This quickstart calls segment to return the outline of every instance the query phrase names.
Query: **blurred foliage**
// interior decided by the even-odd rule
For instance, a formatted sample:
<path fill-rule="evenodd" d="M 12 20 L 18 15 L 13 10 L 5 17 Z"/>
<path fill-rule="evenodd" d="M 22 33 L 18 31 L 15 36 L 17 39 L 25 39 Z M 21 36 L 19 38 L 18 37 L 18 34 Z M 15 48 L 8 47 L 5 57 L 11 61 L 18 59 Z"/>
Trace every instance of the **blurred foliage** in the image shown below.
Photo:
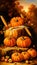
<path fill-rule="evenodd" d="M 36 33 L 37 33 L 37 7 L 33 4 L 32 4 L 29 6 L 28 17 L 30 19 L 31 23 L 33 23 L 34 26 L 33 26 Z"/>
<path fill-rule="evenodd" d="M 0 15 L 2 15 L 6 17 L 6 19 L 8 19 L 7 16 L 12 17 L 12 15 L 14 11 L 15 7 L 14 9 L 15 5 L 15 1 L 18 1 L 16 0 L 1 0 L 0 3 Z M 15 12 L 16 12 L 16 11 L 15 10 Z"/>
<path fill-rule="evenodd" d="M 37 34 L 37 7 L 33 4 L 32 3 L 29 7 L 29 10 L 27 14 L 26 12 L 22 10 L 23 8 L 23 6 L 19 4 L 21 3 L 17 0 L 0 0 L 0 15 L 3 15 L 6 20 L 9 21 L 11 21 L 9 20 L 13 17 L 20 16 L 25 19 L 24 20 L 28 25 L 28 22 L 30 26 L 32 22 L 33 26 L 34 24 L 34 29 L 36 32 Z"/>

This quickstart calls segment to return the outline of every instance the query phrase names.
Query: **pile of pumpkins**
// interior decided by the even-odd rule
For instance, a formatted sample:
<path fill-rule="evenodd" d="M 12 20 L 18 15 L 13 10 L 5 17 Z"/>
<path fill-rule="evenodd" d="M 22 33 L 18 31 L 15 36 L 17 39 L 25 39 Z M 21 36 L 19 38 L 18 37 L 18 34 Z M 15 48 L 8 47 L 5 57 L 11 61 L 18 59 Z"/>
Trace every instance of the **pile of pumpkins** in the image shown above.
<path fill-rule="evenodd" d="M 32 48 L 24 52 L 18 53 L 20 52 L 16 52 L 11 55 L 11 58 L 13 62 L 18 62 L 28 60 L 31 58 L 35 58 L 37 54 L 35 49 Z"/>
<path fill-rule="evenodd" d="M 10 24 L 10 28 L 5 31 L 4 36 L 5 37 L 4 41 L 3 41 L 5 46 L 7 47 L 11 47 L 18 46 L 16 47 L 26 48 L 30 47 L 30 46 L 32 43 L 31 38 L 25 35 L 21 35 L 21 29 L 23 34 L 24 33 L 25 34 L 23 30 L 21 28 L 20 30 L 20 26 L 18 29 L 18 25 L 19 26 L 25 25 L 23 24 L 25 23 L 21 17 L 15 17 L 11 19 Z M 16 60 L 16 62 L 24 60 L 28 60 L 30 57 L 35 58 L 37 55 L 37 53 L 35 49 L 31 48 L 28 50 L 28 51 L 20 53 L 18 52 L 14 52 L 11 56 L 13 62 L 15 62 Z"/>
<path fill-rule="evenodd" d="M 22 30 L 24 29 L 22 25 L 24 25 L 24 22 L 22 18 L 20 17 L 15 17 L 11 19 L 10 24 L 11 27 L 5 31 L 4 36 L 5 36 L 4 43 L 5 46 L 15 46 L 16 45 L 20 47 L 29 47 L 31 44 L 31 40 L 28 36 L 24 35 L 26 33 Z M 21 26 L 21 27 L 20 28 L 20 26 Z M 14 28 L 11 28 L 12 27 Z"/>

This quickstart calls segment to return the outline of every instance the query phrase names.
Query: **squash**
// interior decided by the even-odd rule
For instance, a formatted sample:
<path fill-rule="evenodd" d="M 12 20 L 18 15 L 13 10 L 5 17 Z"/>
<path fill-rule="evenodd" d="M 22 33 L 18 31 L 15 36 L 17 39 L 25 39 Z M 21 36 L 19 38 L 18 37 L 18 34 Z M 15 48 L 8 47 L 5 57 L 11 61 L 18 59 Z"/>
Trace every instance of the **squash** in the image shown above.
<path fill-rule="evenodd" d="M 15 38 L 10 38 L 8 37 L 4 39 L 4 45 L 7 46 L 11 46 L 9 47 L 14 46 L 16 45 L 16 41 Z"/>
<path fill-rule="evenodd" d="M 25 51 L 25 52 L 20 53 L 22 54 L 24 60 L 28 60 L 30 58 L 30 54 L 29 53 Z"/>
<path fill-rule="evenodd" d="M 22 61 L 23 57 L 22 59 L 22 54 L 18 52 L 14 52 L 11 56 L 13 62 L 18 62 Z"/>
<path fill-rule="evenodd" d="M 25 47 L 26 48 L 30 46 L 31 44 L 31 39 L 29 37 L 25 36 L 22 36 L 18 38 L 17 41 L 17 46 L 20 47 Z"/>
<path fill-rule="evenodd" d="M 13 27 L 20 26 L 24 24 L 23 19 L 20 17 L 13 17 L 10 21 L 11 26 Z"/>
<path fill-rule="evenodd" d="M 28 50 L 28 52 L 31 56 L 32 58 L 36 57 L 37 54 L 35 49 L 32 48 Z"/>

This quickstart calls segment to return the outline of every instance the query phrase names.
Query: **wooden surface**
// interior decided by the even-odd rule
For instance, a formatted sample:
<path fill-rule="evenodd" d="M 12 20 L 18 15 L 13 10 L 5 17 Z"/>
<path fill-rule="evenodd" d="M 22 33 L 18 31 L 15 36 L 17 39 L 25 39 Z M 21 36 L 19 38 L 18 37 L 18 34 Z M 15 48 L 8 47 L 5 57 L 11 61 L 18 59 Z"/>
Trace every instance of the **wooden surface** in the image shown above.
<path fill-rule="evenodd" d="M 34 62 L 29 63 L 21 62 L 9 63 L 4 62 L 0 62 L 0 65 L 37 65 L 37 60 L 32 61 Z"/>
<path fill-rule="evenodd" d="M 17 52 L 22 51 L 27 51 L 29 49 L 27 48 L 21 48 L 14 46 L 16 47 L 7 47 L 3 48 L 5 47 L 2 48 L 1 46 L 0 50 L 0 54 L 5 55 L 7 52 L 12 50 L 13 51 L 19 51 Z"/>
<path fill-rule="evenodd" d="M 21 51 L 19 50 L 24 51 L 28 50 L 28 48 L 22 48 L 15 46 L 13 47 L 5 47 L 1 48 L 3 47 L 0 48 L 2 51 L 7 51 L 14 50 Z"/>

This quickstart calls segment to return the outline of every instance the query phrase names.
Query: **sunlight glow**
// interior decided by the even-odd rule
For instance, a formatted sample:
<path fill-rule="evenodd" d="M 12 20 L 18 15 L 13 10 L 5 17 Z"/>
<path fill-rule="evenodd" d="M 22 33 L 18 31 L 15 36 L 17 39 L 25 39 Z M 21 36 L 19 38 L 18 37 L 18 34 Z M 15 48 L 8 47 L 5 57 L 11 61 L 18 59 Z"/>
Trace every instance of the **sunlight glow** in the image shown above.
<path fill-rule="evenodd" d="M 28 12 L 28 8 L 24 8 L 25 12 Z"/>
<path fill-rule="evenodd" d="M 25 10 L 25 12 L 28 12 L 28 7 L 26 5 L 26 8 L 25 6 L 23 10 Z"/>

